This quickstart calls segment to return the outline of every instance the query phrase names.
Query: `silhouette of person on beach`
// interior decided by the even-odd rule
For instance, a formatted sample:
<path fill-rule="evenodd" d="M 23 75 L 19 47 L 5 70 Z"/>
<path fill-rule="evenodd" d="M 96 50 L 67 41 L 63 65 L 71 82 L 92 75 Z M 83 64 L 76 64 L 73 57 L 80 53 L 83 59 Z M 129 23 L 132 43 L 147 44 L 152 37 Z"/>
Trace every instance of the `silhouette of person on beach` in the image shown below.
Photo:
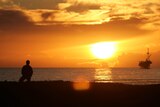
<path fill-rule="evenodd" d="M 31 81 L 32 73 L 33 75 L 33 70 L 31 66 L 30 65 L 30 61 L 28 59 L 26 62 L 26 65 L 23 66 L 21 72 L 22 73 L 22 77 L 20 77 L 19 82 L 24 82 L 24 80 L 28 80 L 26 81 L 29 82 Z"/>

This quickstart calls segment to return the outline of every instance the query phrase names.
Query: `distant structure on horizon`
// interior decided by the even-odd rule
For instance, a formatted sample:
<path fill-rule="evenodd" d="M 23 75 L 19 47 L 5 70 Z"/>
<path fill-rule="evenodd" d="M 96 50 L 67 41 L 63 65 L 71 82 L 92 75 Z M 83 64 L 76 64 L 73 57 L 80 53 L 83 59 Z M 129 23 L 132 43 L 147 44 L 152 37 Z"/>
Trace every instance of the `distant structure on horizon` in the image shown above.
<path fill-rule="evenodd" d="M 147 57 L 145 61 L 141 61 L 139 62 L 139 66 L 144 69 L 150 69 L 150 64 L 152 64 L 152 60 L 151 62 L 150 59 L 151 54 L 149 52 L 149 47 L 147 50 Z"/>

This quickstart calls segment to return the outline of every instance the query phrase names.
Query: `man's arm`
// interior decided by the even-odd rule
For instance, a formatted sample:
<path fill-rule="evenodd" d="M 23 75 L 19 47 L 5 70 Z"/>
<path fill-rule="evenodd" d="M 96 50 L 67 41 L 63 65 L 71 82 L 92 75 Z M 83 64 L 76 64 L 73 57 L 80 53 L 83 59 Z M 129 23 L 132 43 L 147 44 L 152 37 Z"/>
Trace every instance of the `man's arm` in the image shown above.
<path fill-rule="evenodd" d="M 21 70 L 22 75 L 24 75 L 25 69 L 24 65 Z"/>

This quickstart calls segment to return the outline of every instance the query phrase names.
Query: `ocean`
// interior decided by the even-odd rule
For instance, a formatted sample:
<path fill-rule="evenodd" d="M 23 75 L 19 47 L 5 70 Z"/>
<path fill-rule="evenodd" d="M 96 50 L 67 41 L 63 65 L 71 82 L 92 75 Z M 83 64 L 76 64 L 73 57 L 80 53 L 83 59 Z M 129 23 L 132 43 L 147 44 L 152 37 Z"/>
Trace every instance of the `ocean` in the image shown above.
<path fill-rule="evenodd" d="M 100 82 L 107 83 L 120 83 L 136 85 L 141 84 L 139 85 L 154 84 L 160 84 L 160 68 L 145 69 L 135 68 L 96 68 L 98 69 L 90 68 L 33 68 L 34 72 L 32 77 L 32 81 L 72 81 L 70 82 L 79 81 Z M 18 81 L 21 76 L 21 68 L 0 68 L 0 81 Z"/>

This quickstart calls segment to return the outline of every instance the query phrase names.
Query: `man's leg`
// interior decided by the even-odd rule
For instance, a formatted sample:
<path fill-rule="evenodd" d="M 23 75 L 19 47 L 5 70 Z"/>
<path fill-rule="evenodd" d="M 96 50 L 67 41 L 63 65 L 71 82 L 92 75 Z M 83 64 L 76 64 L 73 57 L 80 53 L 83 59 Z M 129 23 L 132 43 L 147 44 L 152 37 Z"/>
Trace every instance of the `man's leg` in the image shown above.
<path fill-rule="evenodd" d="M 26 78 L 28 83 L 29 82 L 31 81 L 31 77 L 28 77 Z"/>
<path fill-rule="evenodd" d="M 24 82 L 25 78 L 23 75 L 19 80 L 19 82 Z"/>

